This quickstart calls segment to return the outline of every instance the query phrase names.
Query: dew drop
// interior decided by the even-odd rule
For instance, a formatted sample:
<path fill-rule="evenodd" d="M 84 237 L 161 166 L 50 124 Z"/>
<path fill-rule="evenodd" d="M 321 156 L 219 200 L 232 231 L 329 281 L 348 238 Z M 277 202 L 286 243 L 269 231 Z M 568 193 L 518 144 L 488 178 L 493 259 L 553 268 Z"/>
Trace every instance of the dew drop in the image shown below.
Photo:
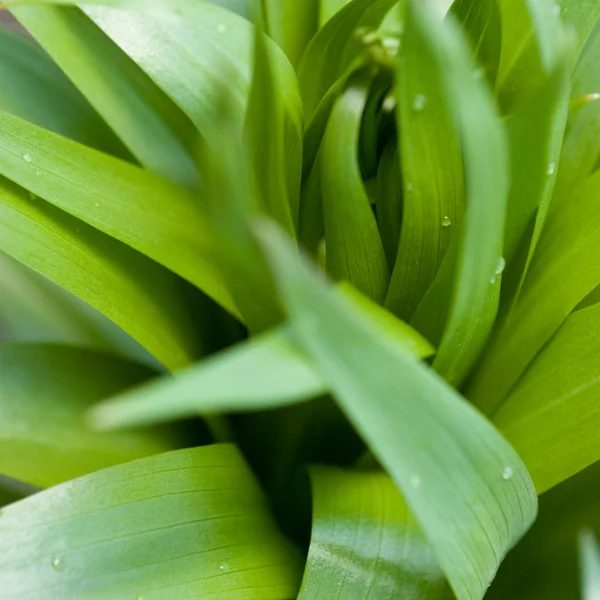
<path fill-rule="evenodd" d="M 506 466 L 503 471 L 502 474 L 502 478 L 506 481 L 510 480 L 513 476 L 513 470 L 510 466 Z"/>
<path fill-rule="evenodd" d="M 38 198 L 39 197 L 32 192 L 29 192 L 29 198 L 32 200 L 37 200 Z"/>
<path fill-rule="evenodd" d="M 95 203 L 95 207 L 99 207 L 101 205 L 99 203 Z"/>
<path fill-rule="evenodd" d="M 53 569 L 57 571 L 63 571 L 66 567 L 64 559 L 58 556 L 54 556 L 52 559 L 51 564 Z"/>
<path fill-rule="evenodd" d="M 220 564 L 219 566 L 219 570 L 222 572 L 226 572 L 228 570 L 228 566 L 225 564 Z"/>
<path fill-rule="evenodd" d="M 504 258 L 505 257 L 499 257 L 495 272 L 496 275 L 500 275 L 504 270 L 506 266 L 506 262 Z"/>
<path fill-rule="evenodd" d="M 38 176 L 38 177 L 42 175 L 42 172 L 40 171 L 36 171 L 36 176 Z"/>
<path fill-rule="evenodd" d="M 492 284 L 492 285 L 496 283 L 496 275 L 493 275 L 490 280 L 490 284 Z"/>
<path fill-rule="evenodd" d="M 427 99 L 424 95 L 420 94 L 419 94 L 414 98 L 413 102 L 412 107 L 415 112 L 421 112 L 425 107 L 427 103 Z"/>
<path fill-rule="evenodd" d="M 219 24 L 217 27 L 217 32 L 221 34 L 225 34 L 227 31 L 227 26 L 223 24 Z"/>
<path fill-rule="evenodd" d="M 22 156 L 23 160 L 27 163 L 31 163 L 32 162 L 32 158 L 30 154 L 26 153 L 25 152 Z"/>
<path fill-rule="evenodd" d="M 382 107 L 382 111 L 387 114 L 393 113 L 395 109 L 397 104 L 396 99 L 393 95 L 389 95 L 383 100 Z"/>
<path fill-rule="evenodd" d="M 412 192 L 413 190 L 413 184 L 412 182 L 408 182 L 406 186 L 406 188 L 408 192 Z"/>
<path fill-rule="evenodd" d="M 421 478 L 416 474 L 412 474 L 410 478 L 410 484 L 413 488 L 417 489 L 421 487 Z"/>
<path fill-rule="evenodd" d="M 555 173 L 556 169 L 556 165 L 554 162 L 550 162 L 548 165 L 547 170 L 547 175 L 552 175 Z"/>
<path fill-rule="evenodd" d="M 452 222 L 449 216 L 444 216 L 441 223 L 442 227 L 449 227 L 452 223 Z"/>

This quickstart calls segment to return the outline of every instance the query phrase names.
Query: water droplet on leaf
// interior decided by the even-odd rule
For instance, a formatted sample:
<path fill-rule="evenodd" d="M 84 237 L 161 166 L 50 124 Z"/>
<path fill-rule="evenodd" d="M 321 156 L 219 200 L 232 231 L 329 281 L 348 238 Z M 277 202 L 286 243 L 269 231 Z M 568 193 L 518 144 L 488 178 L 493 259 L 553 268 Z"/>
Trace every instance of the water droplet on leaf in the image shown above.
<path fill-rule="evenodd" d="M 452 222 L 449 216 L 444 216 L 441 223 L 442 225 L 442 227 L 449 227 L 452 223 Z"/>
<path fill-rule="evenodd" d="M 406 186 L 406 188 L 408 192 L 412 192 L 413 190 L 413 184 L 412 182 L 408 182 Z"/>
<path fill-rule="evenodd" d="M 66 567 L 64 559 L 58 556 L 54 556 L 52 559 L 51 564 L 53 569 L 57 571 L 63 571 Z"/>
<path fill-rule="evenodd" d="M 36 200 L 38 199 L 38 195 L 37 197 L 33 192 L 29 192 L 29 196 L 31 200 Z"/>
<path fill-rule="evenodd" d="M 502 476 L 502 478 L 506 481 L 510 480 L 513 476 L 513 470 L 510 466 L 506 466 L 503 471 Z"/>
<path fill-rule="evenodd" d="M 393 95 L 388 95 L 383 101 L 382 106 L 382 110 L 383 112 L 388 114 L 393 113 L 395 109 L 397 104 L 396 99 Z"/>
<path fill-rule="evenodd" d="M 217 27 L 217 32 L 221 34 L 223 34 L 227 32 L 227 26 L 223 24 L 219 24 Z"/>
<path fill-rule="evenodd" d="M 496 275 L 499 275 L 504 271 L 506 264 L 504 257 L 499 257 L 495 272 Z"/>
<path fill-rule="evenodd" d="M 421 112 L 425 107 L 427 103 L 427 99 L 424 95 L 420 94 L 419 94 L 414 98 L 413 102 L 412 107 L 415 112 Z"/>
<path fill-rule="evenodd" d="M 31 163 L 32 162 L 32 158 L 30 154 L 26 153 L 25 152 L 22 156 L 23 160 L 27 163 Z"/>
<path fill-rule="evenodd" d="M 555 173 L 556 169 L 556 165 L 554 162 L 550 162 L 547 168 L 547 175 L 552 175 Z"/>

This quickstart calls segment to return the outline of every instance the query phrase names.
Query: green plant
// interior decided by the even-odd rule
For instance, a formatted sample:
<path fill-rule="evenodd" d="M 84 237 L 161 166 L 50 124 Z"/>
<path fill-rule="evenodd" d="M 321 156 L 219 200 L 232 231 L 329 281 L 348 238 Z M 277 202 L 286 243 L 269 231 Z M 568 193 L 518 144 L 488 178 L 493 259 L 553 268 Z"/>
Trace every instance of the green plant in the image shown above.
<path fill-rule="evenodd" d="M 573 598 L 577 592 L 576 543 L 579 529 L 600 527 L 597 506 L 600 449 L 598 395 L 600 343 L 600 143 L 600 0 L 456 0 L 449 9 L 432 0 L 29 0 L 3 3 L 33 38 L 0 28 L 0 435 L 1 511 L 0 518 L 0 588 L 6 600 L 367 599 Z M 588 533 L 581 538 L 584 599 L 597 594 L 597 551 Z"/>

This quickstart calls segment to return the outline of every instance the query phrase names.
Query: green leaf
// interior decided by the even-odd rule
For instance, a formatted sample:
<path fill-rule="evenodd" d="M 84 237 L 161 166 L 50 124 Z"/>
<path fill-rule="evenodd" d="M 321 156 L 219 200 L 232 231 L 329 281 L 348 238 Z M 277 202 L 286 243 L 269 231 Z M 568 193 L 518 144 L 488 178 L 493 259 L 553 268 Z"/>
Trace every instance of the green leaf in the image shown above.
<path fill-rule="evenodd" d="M 516 449 L 528 468 L 536 485 L 537 493 L 542 493 L 600 459 L 600 447 L 596 414 L 598 410 L 598 385 L 600 381 L 600 369 L 598 363 L 600 352 L 600 305 L 595 305 L 571 315 L 541 351 L 494 416 L 494 422 Z"/>
<path fill-rule="evenodd" d="M 392 140 L 386 146 L 381 156 L 379 163 L 376 188 L 376 198 L 377 220 L 384 249 L 389 267 L 393 272 L 399 244 L 403 205 L 402 180 L 402 175 L 400 167 L 400 160 L 396 141 Z"/>
<path fill-rule="evenodd" d="M 20 341 L 56 343 L 108 350 L 159 369 L 161 364 L 129 336 L 106 317 L 78 298 L 4 253 L 0 253 L 0 330 L 3 338 Z"/>
<path fill-rule="evenodd" d="M 3 83 L 0 89 L 0 110 L 8 112 L 50 130 L 98 149 L 126 158 L 129 154 L 113 133 L 64 75 L 41 49 L 23 36 L 0 26 L 0 79 Z M 43 97 L 44 103 L 38 100 Z"/>
<path fill-rule="evenodd" d="M 429 47 L 437 48 L 443 69 L 445 92 L 455 116 L 460 134 L 465 172 L 466 206 L 462 230 L 457 240 L 458 246 L 451 248 L 434 284 L 416 314 L 413 322 L 420 331 L 420 325 L 431 312 L 441 314 L 448 310 L 448 316 L 439 348 L 434 363 L 434 368 L 451 383 L 459 384 L 468 373 L 487 339 L 497 312 L 500 275 L 503 267 L 502 250 L 506 205 L 509 183 L 507 143 L 503 126 L 499 119 L 492 99 L 485 84 L 473 75 L 474 67 L 465 41 L 450 18 L 441 24 L 429 10 L 411 1 L 409 20 L 416 27 Z M 451 303 L 448 309 L 448 293 L 452 289 Z M 454 277 L 454 287 L 450 282 Z"/>
<path fill-rule="evenodd" d="M 560 6 L 553 1 L 543 0 L 499 0 L 502 23 L 502 48 L 496 90 L 502 105 L 509 112 L 526 96 L 544 74 L 549 74 L 556 63 L 563 43 L 563 31 L 560 20 Z"/>
<path fill-rule="evenodd" d="M 492 412 L 508 394 L 530 363 L 571 312 L 600 282 L 600 249 L 597 242 L 600 229 L 600 219 L 597 208 L 600 191 L 600 175 L 594 175 L 584 182 L 579 189 L 574 191 L 570 202 L 551 203 L 549 215 L 520 296 L 511 313 L 509 320 L 497 335 L 476 378 L 469 391 L 469 395 L 485 412 Z"/>
<path fill-rule="evenodd" d="M 430 543 L 442 568 L 459 600 L 482 598 L 502 558 L 530 526 L 535 516 L 537 503 L 533 484 L 520 458 L 490 423 L 428 367 L 420 363 L 401 346 L 381 336 L 352 306 L 335 295 L 298 257 L 294 250 L 278 231 L 264 225 L 260 231 L 267 255 L 272 264 L 297 342 L 313 361 L 331 388 L 333 395 L 379 461 L 390 472 Z"/>
<path fill-rule="evenodd" d="M 594 28 L 598 23 L 600 18 L 600 4 L 595 0 L 558 0 L 560 11 L 561 19 L 568 27 L 568 29 L 575 40 L 575 56 L 579 56 L 591 33 Z"/>
<path fill-rule="evenodd" d="M 234 447 L 217 445 L 167 453 L 103 470 L 40 493 L 3 509 L 0 545 L 0 582 L 7 600 L 42 597 L 46 600 L 148 599 L 227 598 L 233 600 L 288 600 L 297 591 L 297 568 L 295 556 L 277 530 L 269 514 L 266 502 L 250 471 Z"/>
<path fill-rule="evenodd" d="M 197 341 L 190 325 L 189 314 L 180 293 L 179 282 L 170 273 L 137 252 L 37 198 L 33 198 L 24 190 L 4 179 L 0 179 L 0 249 L 90 304 L 113 321 L 136 340 L 169 369 L 175 369 L 190 363 L 197 354 Z M 97 172 L 94 177 L 102 179 Z"/>
<path fill-rule="evenodd" d="M 361 53 L 364 47 L 361 41 L 355 37 L 355 31 L 360 27 L 378 28 L 385 16 L 398 0 L 353 0 L 329 20 L 325 25 L 313 38 L 307 48 L 298 67 L 298 76 L 306 117 L 311 118 L 321 100 L 338 78 L 342 76 Z"/>
<path fill-rule="evenodd" d="M 97 428 L 106 429 L 143 425 L 197 415 L 264 410 L 282 407 L 326 394 L 328 389 L 320 374 L 296 347 L 288 326 L 282 326 L 268 333 L 254 337 L 173 375 L 152 381 L 101 403 L 91 411 L 90 420 Z M 385 337 L 389 337 L 417 356 L 424 358 L 433 354 L 433 349 L 419 334 L 348 285 L 340 284 L 340 291 Z"/>
<path fill-rule="evenodd" d="M 403 498 L 387 475 L 377 472 L 354 472 L 328 467 L 315 467 L 310 470 L 313 493 L 313 527 L 310 548 L 299 600 L 334 598 L 341 600 L 353 600 L 395 598 L 417 598 L 421 600 L 440 600 L 448 597 L 447 584 L 428 544 Z"/>
<path fill-rule="evenodd" d="M 335 280 L 347 280 L 376 302 L 382 302 L 388 285 L 389 275 L 385 254 L 371 205 L 362 181 L 358 161 L 358 147 L 361 121 L 373 76 L 372 72 L 365 70 L 358 73 L 348 81 L 348 87 L 335 103 L 322 144 L 321 169 L 321 183 L 327 252 L 326 256 L 327 270 Z"/>
<path fill-rule="evenodd" d="M 403 319 L 410 320 L 423 296 L 433 281 L 447 249 L 463 222 L 465 198 L 464 182 L 460 143 L 454 120 L 454 106 L 448 97 L 447 76 L 449 64 L 444 38 L 438 36 L 432 23 L 437 17 L 426 18 L 408 2 L 406 27 L 398 62 L 398 116 L 399 143 L 404 189 L 401 233 L 395 264 L 385 302 L 386 307 Z"/>
<path fill-rule="evenodd" d="M 580 561 L 582 592 L 582 600 L 594 600 L 600 592 L 600 547 L 594 534 L 588 530 L 584 530 L 579 537 Z"/>
<path fill-rule="evenodd" d="M 20 6 L 11 11 L 50 55 L 112 128 L 142 165 L 166 177 L 184 185 L 197 186 L 199 178 L 189 150 L 193 141 L 193 128 L 181 112 L 131 59 L 76 7 Z"/>
<path fill-rule="evenodd" d="M 171 183 L 154 174 L 61 137 L 5 113 L 0 115 L 0 173 L 58 207 L 134 248 L 187 279 L 229 310 L 235 313 L 233 302 L 214 263 L 214 240 L 199 200 L 191 191 Z"/>
<path fill-rule="evenodd" d="M 109 466 L 175 448 L 176 443 L 173 435 L 151 430 L 104 434 L 92 431 L 85 426 L 83 413 L 94 403 L 152 376 L 153 371 L 130 362 L 93 351 L 64 346 L 5 343 L 0 345 L 0 379 L 2 387 L 0 438 L 0 472 L 38 486 L 48 487 Z"/>

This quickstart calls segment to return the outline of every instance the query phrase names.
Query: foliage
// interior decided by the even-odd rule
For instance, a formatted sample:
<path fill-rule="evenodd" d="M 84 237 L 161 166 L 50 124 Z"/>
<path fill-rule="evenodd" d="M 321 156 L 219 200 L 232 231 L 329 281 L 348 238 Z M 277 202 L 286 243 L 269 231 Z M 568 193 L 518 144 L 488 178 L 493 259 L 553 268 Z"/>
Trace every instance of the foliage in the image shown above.
<path fill-rule="evenodd" d="M 580 540 L 582 594 L 589 600 L 598 594 L 597 504 L 600 449 L 600 243 L 600 102 L 600 0 L 281 0 L 5 0 L 3 12 L 22 26 L 0 27 L 0 585 L 6 600 L 184 600 L 190 598 L 241 600 L 392 600 L 568 599 L 578 594 L 576 539 Z"/>

